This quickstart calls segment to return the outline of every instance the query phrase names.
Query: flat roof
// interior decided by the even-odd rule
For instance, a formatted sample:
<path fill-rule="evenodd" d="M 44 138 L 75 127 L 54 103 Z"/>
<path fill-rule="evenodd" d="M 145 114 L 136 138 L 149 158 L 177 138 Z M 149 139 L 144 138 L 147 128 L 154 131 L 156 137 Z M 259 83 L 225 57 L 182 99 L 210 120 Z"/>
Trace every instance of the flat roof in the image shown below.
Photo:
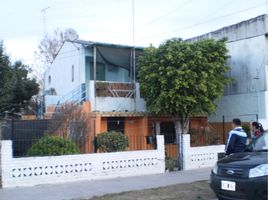
<path fill-rule="evenodd" d="M 83 44 L 81 45 L 90 46 L 95 46 L 93 45 L 107 47 L 123 48 L 131 49 L 133 48 L 141 50 L 142 50 L 146 47 L 134 46 L 127 45 L 117 44 L 109 43 L 101 42 L 91 41 L 81 40 L 78 40 L 74 41 L 74 43 Z"/>

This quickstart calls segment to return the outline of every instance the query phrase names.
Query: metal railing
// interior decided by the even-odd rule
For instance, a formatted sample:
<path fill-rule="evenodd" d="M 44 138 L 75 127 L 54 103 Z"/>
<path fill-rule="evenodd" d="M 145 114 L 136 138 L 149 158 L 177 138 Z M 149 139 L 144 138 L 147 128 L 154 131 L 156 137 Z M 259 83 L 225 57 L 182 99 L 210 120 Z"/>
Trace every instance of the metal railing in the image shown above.
<path fill-rule="evenodd" d="M 67 103 L 80 104 L 86 100 L 86 90 L 85 83 L 83 83 L 65 95 L 58 101 L 56 106 L 55 108 L 55 112 L 57 112 L 60 106 L 63 104 Z"/>
<path fill-rule="evenodd" d="M 65 95 L 58 101 L 57 105 L 58 105 L 68 102 L 75 102 L 80 103 L 86 100 L 86 94 L 85 83 L 84 83 L 80 85 Z"/>

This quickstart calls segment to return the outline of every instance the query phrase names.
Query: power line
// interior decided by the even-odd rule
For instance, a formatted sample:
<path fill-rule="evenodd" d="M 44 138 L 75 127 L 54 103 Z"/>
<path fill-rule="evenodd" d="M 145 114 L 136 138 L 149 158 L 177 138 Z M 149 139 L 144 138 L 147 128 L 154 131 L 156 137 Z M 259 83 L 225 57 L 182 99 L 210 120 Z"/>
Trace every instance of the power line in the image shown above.
<path fill-rule="evenodd" d="M 217 12 L 222 10 L 222 9 L 227 7 L 231 5 L 231 2 L 233 2 L 233 0 L 229 0 L 229 1 L 223 3 L 225 4 L 223 4 L 217 8 L 213 10 L 212 14 L 211 12 L 207 15 L 203 18 L 207 18 L 212 17 L 215 13 L 219 13 Z"/>
<path fill-rule="evenodd" d="M 257 8 L 262 6 L 266 4 L 264 3 L 257 5 L 253 7 L 251 7 L 241 10 L 231 13 L 217 17 L 203 21 L 203 22 L 196 23 L 191 25 L 176 29 L 163 33 L 158 34 L 143 38 L 142 38 L 137 41 L 144 41 L 144 40 L 157 37 L 171 33 L 177 32 L 183 30 L 191 28 L 214 21 L 227 17 L 240 13 L 245 12 L 249 10 Z"/>
<path fill-rule="evenodd" d="M 178 10 L 184 7 L 193 1 L 194 0 L 190 0 L 188 1 L 172 10 L 169 12 L 151 21 L 145 24 L 141 25 L 138 29 L 140 29 L 146 26 L 148 26 L 158 21 L 159 21 L 164 18 L 172 14 Z"/>
<path fill-rule="evenodd" d="M 261 6 L 266 5 L 266 3 L 262 3 L 262 4 L 257 5 L 253 7 L 248 8 L 231 13 L 217 17 L 213 18 L 193 24 L 193 25 L 186 26 L 181 28 L 175 29 L 168 32 L 158 34 L 144 38 L 138 40 L 138 41 L 142 41 L 143 40 L 160 36 L 170 33 L 191 28 L 197 26 L 217 20 L 233 15 L 240 13 L 245 12 L 249 10 L 254 9 Z M 64 59 L 70 57 L 72 57 L 77 56 L 82 54 L 80 53 L 73 55 L 67 55 L 56 59 Z M 68 51 L 60 52 L 58 55 L 68 54 L 74 52 L 78 51 L 76 50 L 70 50 Z M 26 59 L 29 60 L 35 61 L 37 59 Z M 217 10 L 218 10 L 224 6 L 220 6 Z M 185 2 L 184 6 L 186 4 Z M 226 5 L 225 3 L 224 5 Z M 158 18 L 160 18 L 159 16 Z M 135 30 L 137 30 L 136 28 Z M 133 31 L 132 29 L 131 31 Z"/>
<path fill-rule="evenodd" d="M 145 27 L 152 25 L 152 24 L 157 22 L 164 18 L 165 18 L 170 15 L 177 11 L 178 10 L 184 7 L 193 1 L 194 0 L 190 0 L 188 1 L 183 4 L 181 4 L 175 8 L 167 12 L 167 13 L 160 16 L 142 25 L 135 29 L 135 31 L 139 30 Z M 125 32 L 108 39 L 109 40 L 113 39 L 118 38 L 132 32 L 132 30 L 130 30 Z"/>

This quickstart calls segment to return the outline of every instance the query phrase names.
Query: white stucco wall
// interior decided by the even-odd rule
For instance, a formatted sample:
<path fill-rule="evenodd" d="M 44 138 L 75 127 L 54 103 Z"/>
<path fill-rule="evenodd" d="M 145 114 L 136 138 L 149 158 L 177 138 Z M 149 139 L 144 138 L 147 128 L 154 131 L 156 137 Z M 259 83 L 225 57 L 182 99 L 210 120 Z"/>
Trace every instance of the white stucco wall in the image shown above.
<path fill-rule="evenodd" d="M 50 184 L 71 182 L 85 180 L 105 179 L 119 177 L 139 176 L 144 175 L 163 173 L 165 172 L 165 157 L 164 140 L 163 136 L 157 136 L 157 150 L 131 151 L 108 153 L 86 154 L 53 156 L 18 158 L 12 158 L 12 141 L 1 141 L 0 162 L 2 169 L 1 173 L 2 179 L 2 188 L 24 186 L 31 186 L 43 184 Z"/>
<path fill-rule="evenodd" d="M 227 89 L 227 94 L 233 94 L 250 93 L 258 91 L 266 91 L 266 75 L 265 71 L 266 53 L 267 49 L 266 44 L 266 39 L 264 35 L 260 36 L 236 41 L 227 43 L 228 53 L 230 57 L 228 63 L 231 68 L 229 74 L 234 80 Z"/>
<path fill-rule="evenodd" d="M 57 95 L 61 96 L 65 95 L 71 91 L 76 88 L 85 81 L 85 60 L 84 49 L 81 45 L 74 43 L 69 42 L 65 42 L 61 49 L 60 49 L 59 53 L 45 74 L 45 90 L 49 90 L 51 88 L 55 88 Z M 72 64 L 74 67 L 74 81 L 72 81 Z M 49 85 L 48 78 L 51 75 L 51 82 Z"/>
<path fill-rule="evenodd" d="M 190 135 L 188 134 L 183 134 L 182 138 L 183 148 L 183 168 L 184 170 L 188 170 L 214 166 L 218 160 L 218 153 L 224 153 L 225 147 L 225 145 L 213 145 L 209 146 L 191 147 L 190 144 Z"/>
<path fill-rule="evenodd" d="M 267 119 L 267 108 L 268 104 L 267 96 L 268 98 L 268 93 L 266 90 L 265 92 L 251 93 L 245 94 L 231 95 L 222 97 L 218 102 L 218 107 L 215 114 L 213 114 L 209 117 L 209 121 L 212 122 L 222 122 L 222 118 L 223 114 L 225 117 L 225 121 L 230 122 L 233 118 L 237 117 L 241 118 L 242 121 L 256 121 L 256 116 L 257 112 L 258 114 L 259 119 L 263 121 Z"/>
<path fill-rule="evenodd" d="M 225 37 L 227 38 L 227 46 L 230 56 L 229 63 L 231 70 L 228 75 L 235 80 L 226 88 L 225 95 L 218 102 L 218 108 L 215 114 L 211 115 L 209 119 L 212 122 L 222 122 L 222 116 L 225 115 L 225 121 L 231 121 L 233 117 L 238 117 L 245 121 L 249 121 L 256 120 L 256 114 L 258 114 L 260 121 L 267 124 L 268 111 L 267 100 L 267 76 L 268 74 L 267 69 L 268 45 L 267 32 L 268 16 L 263 15 L 221 29 L 187 40 L 190 42 L 208 38 L 221 39 Z"/>
<path fill-rule="evenodd" d="M 264 122 L 266 121 L 268 114 L 268 110 L 266 102 L 267 101 L 266 72 L 267 48 L 265 35 L 260 36 L 228 43 L 227 46 L 230 55 L 229 64 L 231 66 L 231 70 L 229 74 L 234 80 L 226 89 L 225 95 L 218 102 L 218 107 L 216 113 L 210 116 L 209 120 L 212 122 L 221 122 L 223 114 L 226 121 L 231 121 L 233 118 L 238 117 L 243 121 L 256 121 L 256 114 L 258 114 L 259 119 Z"/>

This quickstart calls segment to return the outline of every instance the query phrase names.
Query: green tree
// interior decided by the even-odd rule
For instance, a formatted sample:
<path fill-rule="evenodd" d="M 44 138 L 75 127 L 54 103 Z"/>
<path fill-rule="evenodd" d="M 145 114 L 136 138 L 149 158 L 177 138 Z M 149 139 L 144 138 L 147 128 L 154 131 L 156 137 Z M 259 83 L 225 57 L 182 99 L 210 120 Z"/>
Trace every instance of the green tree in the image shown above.
<path fill-rule="evenodd" d="M 4 111 L 14 110 L 19 111 L 20 108 L 28 105 L 29 101 L 32 97 L 38 93 L 39 87 L 35 79 L 31 79 L 28 77 L 29 73 L 29 68 L 20 61 L 18 61 L 12 64 L 9 57 L 5 54 L 3 44 L 1 41 L 0 46 L 0 113 Z"/>
<path fill-rule="evenodd" d="M 18 61 L 13 65 L 13 75 L 15 79 L 13 94 L 14 94 L 13 102 L 14 104 L 18 104 L 22 103 L 26 101 L 29 101 L 32 97 L 38 93 L 39 89 L 35 79 L 29 79 L 28 76 L 29 70 L 27 66 Z"/>
<path fill-rule="evenodd" d="M 216 41 L 211 39 L 194 42 L 192 43 L 184 41 L 181 39 L 169 39 L 158 47 L 160 48 L 150 47 L 145 50 L 144 55 L 139 60 L 139 78 L 147 105 L 148 111 L 154 114 L 167 114 L 172 116 L 176 132 L 177 144 L 181 143 L 181 134 L 188 133 L 189 125 L 189 118 L 196 115 L 212 113 L 216 109 L 216 105 L 215 101 L 221 97 L 224 91 L 225 85 L 230 81 L 225 75 L 229 68 L 226 63 L 228 57 L 225 40 Z M 180 162 L 182 168 L 182 151 L 180 144 Z"/>
<path fill-rule="evenodd" d="M 10 67 L 11 65 L 9 58 L 9 57 L 5 54 L 3 44 L 0 40 L 0 110 L 1 112 L 1 108 L 8 106 L 13 99 L 14 97 L 13 93 L 14 87 L 14 79 L 12 71 Z"/>

